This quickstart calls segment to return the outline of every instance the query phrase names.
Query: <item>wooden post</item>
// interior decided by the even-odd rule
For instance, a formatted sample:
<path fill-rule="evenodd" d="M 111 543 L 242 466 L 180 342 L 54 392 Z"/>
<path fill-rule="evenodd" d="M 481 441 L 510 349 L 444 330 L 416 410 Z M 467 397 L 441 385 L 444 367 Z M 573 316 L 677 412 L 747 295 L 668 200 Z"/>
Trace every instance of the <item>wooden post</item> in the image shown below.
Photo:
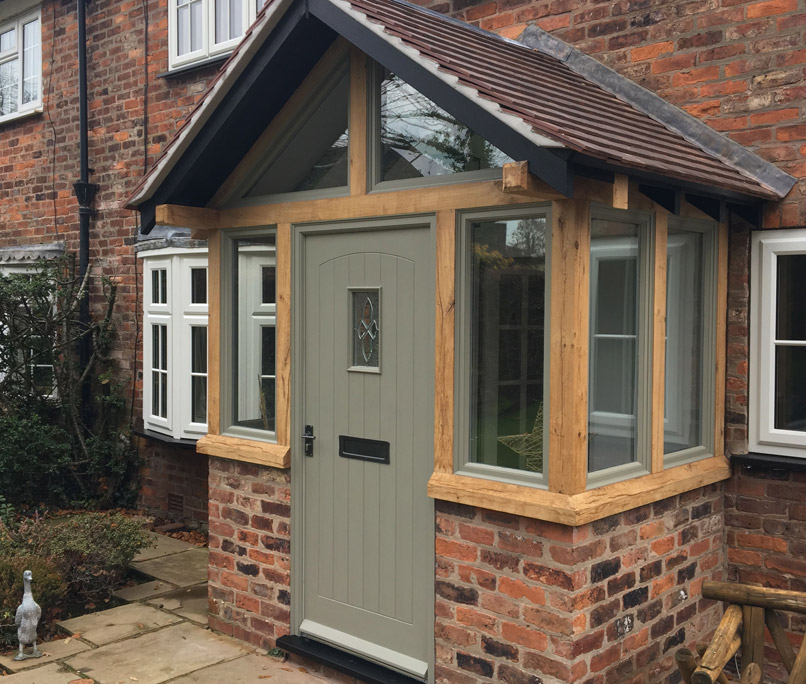
<path fill-rule="evenodd" d="M 792 611 L 806 615 L 806 593 L 740 584 L 714 581 L 706 581 L 703 585 L 702 593 L 704 598 L 774 609 Z"/>
<path fill-rule="evenodd" d="M 750 606 L 744 605 L 743 610 L 742 651 L 742 666 L 744 670 L 750 663 L 754 663 L 760 667 L 764 666 L 764 609 L 756 606 Z"/>
<path fill-rule="evenodd" d="M 655 231 L 653 326 L 652 380 L 653 389 L 652 400 L 651 473 L 662 473 L 664 464 L 665 366 L 666 315 L 667 292 L 667 251 L 668 213 L 660 209 L 656 212 Z"/>
<path fill-rule="evenodd" d="M 629 210 L 629 177 L 624 174 L 615 174 L 613 186 L 613 193 L 612 206 L 617 209 Z"/>
<path fill-rule="evenodd" d="M 742 621 L 742 608 L 738 605 L 730 605 L 726 610 L 716 630 L 710 645 L 703 655 L 700 665 L 692 676 L 692 684 L 713 684 L 730 658 L 736 653 L 741 645 L 741 639 L 736 633 Z"/>
<path fill-rule="evenodd" d="M 773 641 L 780 655 L 783 664 L 789 673 L 791 673 L 795 660 L 795 654 L 792 646 L 787 637 L 779 615 L 774 609 L 767 609 L 765 612 L 765 620 Z"/>
<path fill-rule="evenodd" d="M 350 83 L 349 130 L 350 134 L 349 157 L 349 178 L 350 194 L 354 196 L 366 194 L 368 186 L 367 168 L 367 79 L 366 58 L 363 52 L 353 46 L 350 56 Z"/>
<path fill-rule="evenodd" d="M 692 676 L 697 667 L 697 663 L 694 655 L 688 648 L 680 648 L 675 654 L 675 659 L 678 669 L 685 684 L 692 684 Z"/>
<path fill-rule="evenodd" d="M 506 193 L 515 192 L 522 192 L 528 189 L 529 185 L 529 173 L 528 162 L 523 161 L 517 162 L 510 162 L 503 165 L 502 174 L 502 191 Z"/>
<path fill-rule="evenodd" d="M 760 684 L 761 680 L 762 672 L 761 668 L 755 663 L 751 663 L 745 667 L 741 675 L 740 684 Z"/>
<path fill-rule="evenodd" d="M 731 684 L 724 672 L 721 672 L 715 680 L 717 684 Z M 700 657 L 705 653 L 708 648 L 708 643 L 701 643 L 696 645 L 697 651 Z"/>
<path fill-rule="evenodd" d="M 806 644 L 802 643 L 795 660 L 788 680 L 788 684 L 804 684 L 806 681 Z"/>
<path fill-rule="evenodd" d="M 435 377 L 435 403 L 434 466 L 435 472 L 452 473 L 454 468 L 453 455 L 454 431 L 455 284 L 456 214 L 453 210 L 437 211 L 436 264 Z"/>

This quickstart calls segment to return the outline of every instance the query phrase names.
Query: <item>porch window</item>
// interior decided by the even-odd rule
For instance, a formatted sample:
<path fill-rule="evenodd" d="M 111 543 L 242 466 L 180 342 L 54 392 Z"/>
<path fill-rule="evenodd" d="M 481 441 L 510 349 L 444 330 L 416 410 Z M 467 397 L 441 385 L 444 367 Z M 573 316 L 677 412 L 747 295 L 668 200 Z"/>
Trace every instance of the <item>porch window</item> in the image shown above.
<path fill-rule="evenodd" d="M 227 53 L 235 47 L 264 4 L 261 0 L 169 0 L 169 27 L 170 67 L 175 68 Z"/>
<path fill-rule="evenodd" d="M 786 230 L 754 234 L 752 243 L 751 290 L 751 333 L 750 450 L 759 452 L 787 456 L 806 457 L 806 305 L 803 294 L 806 290 L 806 236 L 802 231 Z"/>
<path fill-rule="evenodd" d="M 11 119 L 36 109 L 42 102 L 41 84 L 42 76 L 41 49 L 41 27 L 40 14 L 38 10 L 34 13 L 9 21 L 0 20 L 0 122 Z"/>
<path fill-rule="evenodd" d="M 231 356 L 228 360 L 231 365 L 232 390 L 229 396 L 228 421 L 231 433 L 246 436 L 274 436 L 276 429 L 276 274 L 275 236 L 263 236 L 239 237 L 231 241 L 231 257 L 229 263 L 232 270 L 232 315 L 227 318 L 233 322 L 231 337 Z"/>
<path fill-rule="evenodd" d="M 372 70 L 374 86 L 372 107 L 376 113 L 376 126 L 373 135 L 375 183 L 394 181 L 397 185 L 421 184 L 427 179 L 458 174 L 473 174 L 477 177 L 494 177 L 498 169 L 512 160 L 500 150 L 423 95 L 395 74 L 374 63 Z"/>
<path fill-rule="evenodd" d="M 143 356 L 146 376 L 143 385 L 143 419 L 145 428 L 177 438 L 196 439 L 207 432 L 207 329 L 208 319 L 207 286 L 207 257 L 198 250 L 159 249 L 144 254 L 144 315 Z"/>

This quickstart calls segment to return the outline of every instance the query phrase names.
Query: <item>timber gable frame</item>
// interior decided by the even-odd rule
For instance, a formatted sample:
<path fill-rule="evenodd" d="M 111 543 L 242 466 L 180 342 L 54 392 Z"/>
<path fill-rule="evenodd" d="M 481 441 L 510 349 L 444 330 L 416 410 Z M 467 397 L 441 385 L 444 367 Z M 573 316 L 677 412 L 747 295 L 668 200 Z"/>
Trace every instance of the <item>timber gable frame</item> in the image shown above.
<path fill-rule="evenodd" d="M 395 46 L 378 23 L 358 21 L 354 4 L 327 0 L 269 5 L 232 56 L 202 102 L 128 203 L 140 209 L 145 233 L 152 223 L 190 227 L 196 237 L 208 239 L 210 248 L 210 431 L 197 445 L 199 452 L 287 469 L 298 444 L 291 437 L 291 249 L 293 226 L 309 223 L 424 214 L 436 216 L 436 348 L 434 470 L 428 489 L 432 497 L 575 526 L 728 478 L 731 472 L 723 450 L 725 351 L 717 341 L 714 367 L 707 371 L 714 381 L 713 452 L 707 458 L 664 469 L 663 420 L 666 230 L 671 215 L 719 223 L 727 202 L 754 212 L 763 200 L 784 194 L 752 179 L 752 174 L 711 158 L 725 174 L 708 187 L 703 181 L 663 175 L 645 160 L 630 169 L 627 161 L 597 160 L 570 148 L 568 142 L 537 133 L 514 115 L 492 112 L 489 103 L 477 104 L 465 85 L 452 83 L 439 68 L 419 63 L 413 48 Z M 546 488 L 459 474 L 454 463 L 455 373 L 456 230 L 459 212 L 550 204 L 552 248 L 548 438 L 549 468 Z M 646 474 L 590 489 L 587 477 L 589 256 L 591 207 L 596 204 L 623 210 L 648 212 L 653 218 L 651 410 L 651 445 Z M 277 443 L 228 436 L 218 413 L 223 377 L 219 362 L 221 343 L 221 297 L 227 286 L 221 279 L 220 253 L 230 230 L 274 226 L 277 244 Z M 505 166 L 501 181 L 477 181 L 389 191 L 370 191 L 367 148 L 367 56 L 391 69 L 520 163 Z M 260 156 L 276 120 L 293 115 L 294 101 L 306 97 L 308 73 L 321 68 L 338 44 L 338 34 L 351 43 L 349 194 L 339 197 L 249 206 L 221 205 Z M 724 340 L 727 275 L 727 226 L 723 221 L 716 229 L 716 341 Z M 274 97 L 263 108 L 265 120 L 254 115 L 255 91 L 275 77 Z M 454 26 L 457 22 L 404 5 L 417 21 Z M 473 29 L 469 32 L 519 54 L 523 47 Z M 304 32 L 315 37 L 300 55 L 298 40 Z M 393 11 L 405 4 L 386 0 Z"/>

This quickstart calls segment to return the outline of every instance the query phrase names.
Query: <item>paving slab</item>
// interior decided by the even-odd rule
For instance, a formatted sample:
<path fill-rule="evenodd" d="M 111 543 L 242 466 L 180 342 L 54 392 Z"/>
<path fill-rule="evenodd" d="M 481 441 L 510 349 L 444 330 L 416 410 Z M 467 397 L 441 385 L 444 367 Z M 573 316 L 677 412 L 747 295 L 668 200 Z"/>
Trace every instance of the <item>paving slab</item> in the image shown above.
<path fill-rule="evenodd" d="M 141 601 L 162 595 L 177 588 L 176 585 L 160 580 L 152 580 L 147 582 L 127 587 L 114 592 L 115 597 L 128 601 Z"/>
<path fill-rule="evenodd" d="M 208 625 L 208 593 L 206 583 L 192 587 L 182 588 L 169 592 L 158 598 L 149 600 L 148 604 L 152 605 L 203 625 Z"/>
<path fill-rule="evenodd" d="M 148 576 L 171 583 L 179 587 L 184 587 L 208 581 L 208 549 L 194 547 L 183 552 L 139 562 L 132 563 L 132 567 Z"/>
<path fill-rule="evenodd" d="M 175 623 L 180 621 L 179 617 L 150 606 L 138 603 L 134 603 L 82 616 L 57 623 L 59 627 L 73 634 L 80 634 L 82 639 L 97 645 L 103 645 Z"/>
<path fill-rule="evenodd" d="M 65 670 L 57 663 L 53 663 L 43 667 L 4 677 L 2 679 L 3 684 L 66 684 L 79 678 L 75 673 Z"/>
<path fill-rule="evenodd" d="M 287 662 L 283 663 L 264 656 L 248 655 L 238 659 L 218 664 L 195 672 L 175 680 L 170 684 L 220 684 L 224 682 L 228 684 L 263 684 L 268 681 L 272 684 L 323 684 L 327 681 L 309 673 L 304 667 Z"/>
<path fill-rule="evenodd" d="M 139 636 L 78 654 L 66 661 L 69 666 L 102 684 L 137 681 L 141 684 L 160 684 L 169 680 L 221 662 L 249 654 L 252 650 L 228 638 L 216 635 L 204 628 L 187 623 L 181 623 Z"/>
<path fill-rule="evenodd" d="M 134 558 L 135 562 L 150 560 L 168 555 L 174 554 L 196 548 L 200 548 L 192 544 L 167 536 L 152 532 L 149 533 L 153 541 L 153 545 L 140 551 Z"/>
<path fill-rule="evenodd" d="M 0 666 L 11 672 L 17 673 L 26 670 L 70 656 L 90 648 L 87 644 L 73 638 L 63 638 L 49 642 L 40 643 L 36 646 L 44 655 L 40 658 L 34 658 L 18 661 L 13 660 L 16 652 L 7 656 L 0 656 Z M 2 678 L 2 682 L 8 681 Z"/>

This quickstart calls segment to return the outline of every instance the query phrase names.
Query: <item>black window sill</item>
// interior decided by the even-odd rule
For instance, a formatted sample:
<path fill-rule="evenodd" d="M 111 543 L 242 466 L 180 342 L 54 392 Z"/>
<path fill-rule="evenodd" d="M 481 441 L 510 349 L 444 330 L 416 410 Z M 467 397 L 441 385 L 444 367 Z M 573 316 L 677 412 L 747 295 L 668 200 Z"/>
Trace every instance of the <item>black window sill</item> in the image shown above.
<path fill-rule="evenodd" d="M 159 73 L 156 78 L 170 78 L 182 76 L 214 66 L 218 68 L 228 59 L 229 53 L 218 56 L 198 62 L 194 62 L 178 68 Z"/>
<path fill-rule="evenodd" d="M 764 454 L 752 452 L 746 454 L 730 456 L 732 463 L 766 469 L 784 470 L 794 472 L 806 472 L 806 450 L 803 458 L 777 455 Z"/>
<path fill-rule="evenodd" d="M 195 450 L 197 440 L 189 439 L 179 439 L 140 427 L 136 427 L 131 431 L 137 436 L 154 441 L 185 448 L 191 448 Z"/>

